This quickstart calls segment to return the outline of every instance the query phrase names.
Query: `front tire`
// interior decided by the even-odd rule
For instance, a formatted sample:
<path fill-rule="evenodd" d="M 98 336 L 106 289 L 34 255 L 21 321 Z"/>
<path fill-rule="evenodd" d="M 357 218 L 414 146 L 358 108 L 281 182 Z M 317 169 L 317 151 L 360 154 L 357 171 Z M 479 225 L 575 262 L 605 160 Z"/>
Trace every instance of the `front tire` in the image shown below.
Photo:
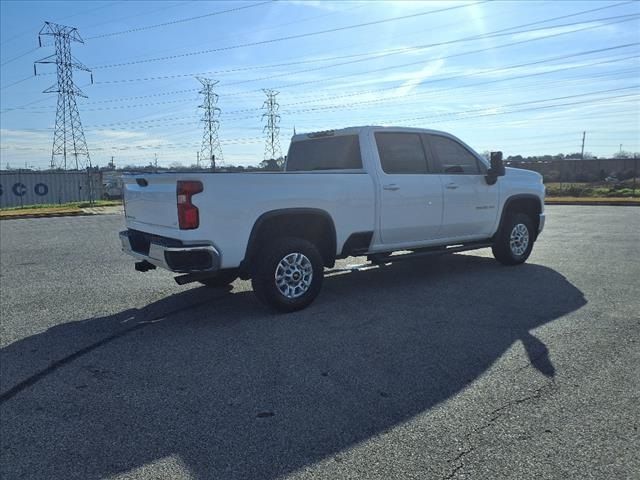
<path fill-rule="evenodd" d="M 324 273 L 324 263 L 321 255 L 314 243 L 298 238 L 289 237 L 276 240 L 259 253 L 261 257 L 258 261 L 252 280 L 254 292 L 260 301 L 270 307 L 282 312 L 292 312 L 305 308 L 317 297 L 322 285 Z"/>
<path fill-rule="evenodd" d="M 531 253 L 535 238 L 535 234 L 532 219 L 527 215 L 523 213 L 517 213 L 513 214 L 509 214 L 496 237 L 492 249 L 494 257 L 501 263 L 505 265 L 515 265 L 523 263 L 527 260 Z"/>

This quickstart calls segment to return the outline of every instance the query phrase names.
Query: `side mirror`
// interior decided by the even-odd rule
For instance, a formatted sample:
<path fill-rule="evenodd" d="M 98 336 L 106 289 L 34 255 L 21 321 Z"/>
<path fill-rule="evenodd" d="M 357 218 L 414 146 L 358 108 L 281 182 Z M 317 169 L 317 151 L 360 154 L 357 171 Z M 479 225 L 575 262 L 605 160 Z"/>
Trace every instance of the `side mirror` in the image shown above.
<path fill-rule="evenodd" d="M 502 157 L 504 156 L 500 150 L 496 152 L 491 152 L 490 157 L 490 161 L 491 167 L 487 170 L 486 180 L 489 185 L 492 185 L 496 183 L 499 176 L 505 176 L 505 169 Z"/>

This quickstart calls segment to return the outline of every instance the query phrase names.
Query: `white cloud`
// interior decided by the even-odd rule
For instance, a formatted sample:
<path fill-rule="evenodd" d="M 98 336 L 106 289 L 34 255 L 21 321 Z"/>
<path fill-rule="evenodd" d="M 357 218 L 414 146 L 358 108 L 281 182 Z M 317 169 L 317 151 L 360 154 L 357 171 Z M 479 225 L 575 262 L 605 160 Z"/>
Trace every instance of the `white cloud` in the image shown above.
<path fill-rule="evenodd" d="M 2 137 L 3 143 L 9 140 L 40 140 L 51 137 L 50 133 L 27 130 L 11 129 L 0 129 L 0 137 Z"/>
<path fill-rule="evenodd" d="M 108 139 L 131 139 L 135 138 L 146 137 L 146 133 L 138 131 L 114 130 L 96 130 L 91 133 L 101 137 Z"/>
<path fill-rule="evenodd" d="M 398 89 L 394 94 L 398 96 L 403 96 L 408 94 L 411 92 L 425 80 L 440 71 L 445 62 L 443 59 L 438 59 L 428 64 L 418 71 L 411 73 L 409 77 Z"/>
<path fill-rule="evenodd" d="M 287 4 L 305 6 L 322 10 L 331 11 L 338 11 L 343 9 L 340 5 L 344 2 L 334 2 L 322 0 L 289 0 L 285 3 Z"/>
<path fill-rule="evenodd" d="M 555 35 L 574 31 L 576 30 L 576 26 L 561 26 L 557 27 L 552 27 L 534 31 L 520 33 L 516 33 L 511 37 L 516 40 L 530 40 L 547 37 L 551 35 Z M 579 28 L 579 30 L 583 30 L 584 28 L 589 27 L 604 26 L 603 22 L 593 22 L 592 24 L 588 24 Z"/>

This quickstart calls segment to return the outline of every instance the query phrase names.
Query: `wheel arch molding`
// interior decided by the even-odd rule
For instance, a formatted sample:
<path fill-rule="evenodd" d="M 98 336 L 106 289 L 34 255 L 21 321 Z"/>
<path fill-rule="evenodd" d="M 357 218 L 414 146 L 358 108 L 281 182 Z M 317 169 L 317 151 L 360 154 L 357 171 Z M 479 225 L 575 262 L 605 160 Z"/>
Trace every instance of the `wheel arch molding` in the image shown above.
<path fill-rule="evenodd" d="M 529 214 L 534 225 L 534 234 L 536 237 L 540 220 L 539 216 L 543 210 L 542 200 L 534 194 L 524 193 L 522 194 L 515 194 L 508 197 L 505 201 L 502 209 L 497 234 L 502 229 L 507 215 L 512 212 L 516 211 Z"/>
<path fill-rule="evenodd" d="M 254 223 L 248 241 L 244 259 L 241 264 L 241 270 L 250 271 L 261 246 L 279 237 L 299 237 L 308 240 L 316 245 L 321 252 L 325 266 L 332 267 L 335 261 L 337 249 L 337 239 L 335 225 L 331 216 L 326 210 L 315 208 L 286 208 L 267 211 L 260 215 Z"/>

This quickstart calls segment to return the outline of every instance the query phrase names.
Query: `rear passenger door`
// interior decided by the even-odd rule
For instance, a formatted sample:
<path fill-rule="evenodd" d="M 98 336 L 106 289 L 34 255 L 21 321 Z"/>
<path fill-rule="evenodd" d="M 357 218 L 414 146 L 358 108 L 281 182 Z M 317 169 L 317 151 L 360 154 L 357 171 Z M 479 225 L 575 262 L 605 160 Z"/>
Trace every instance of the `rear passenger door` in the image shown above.
<path fill-rule="evenodd" d="M 497 214 L 498 196 L 499 189 L 497 185 L 487 185 L 485 178 L 485 168 L 472 152 L 456 140 L 442 135 L 430 134 L 423 134 L 423 140 L 428 144 L 436 162 L 444 190 L 444 208 L 442 228 L 442 234 L 444 238 L 453 239 L 473 237 L 478 238 L 491 235 Z"/>
<path fill-rule="evenodd" d="M 400 132 L 375 132 L 375 139 L 380 160 L 378 173 L 381 204 L 380 209 L 381 242 L 386 245 L 418 243 L 439 237 L 442 217 L 443 194 L 440 176 L 429 174 L 429 165 L 420 134 Z"/>

